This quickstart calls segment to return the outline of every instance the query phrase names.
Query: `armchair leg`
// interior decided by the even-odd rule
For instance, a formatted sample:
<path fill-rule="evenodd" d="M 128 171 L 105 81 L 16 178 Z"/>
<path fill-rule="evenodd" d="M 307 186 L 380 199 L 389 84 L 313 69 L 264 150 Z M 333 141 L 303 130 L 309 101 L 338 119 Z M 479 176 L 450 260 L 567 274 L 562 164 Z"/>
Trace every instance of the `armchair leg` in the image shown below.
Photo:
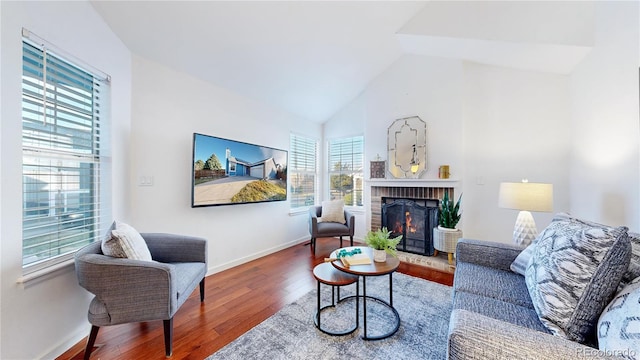
<path fill-rule="evenodd" d="M 205 278 L 203 278 L 200 283 L 200 298 L 201 302 L 204 302 L 205 292 Z"/>
<path fill-rule="evenodd" d="M 93 325 L 90 331 L 90 333 L 85 350 L 84 356 L 84 360 L 88 360 L 90 358 L 91 352 L 95 343 L 99 329 L 99 327 L 94 325 Z"/>
<path fill-rule="evenodd" d="M 341 236 L 339 236 L 340 240 L 340 248 L 344 247 L 342 246 L 343 242 L 343 237 Z"/>
<path fill-rule="evenodd" d="M 173 318 L 171 318 L 167 320 L 163 320 L 164 330 L 164 335 L 165 347 L 166 357 L 171 357 L 172 355 L 172 346 L 173 324 Z"/>
<path fill-rule="evenodd" d="M 352 246 L 354 246 L 353 241 L 353 237 L 351 234 L 350 239 L 350 246 L 354 247 Z"/>
<path fill-rule="evenodd" d="M 311 250 L 315 257 L 316 242 L 316 238 L 314 237 L 312 237 L 310 241 L 310 246 Z"/>

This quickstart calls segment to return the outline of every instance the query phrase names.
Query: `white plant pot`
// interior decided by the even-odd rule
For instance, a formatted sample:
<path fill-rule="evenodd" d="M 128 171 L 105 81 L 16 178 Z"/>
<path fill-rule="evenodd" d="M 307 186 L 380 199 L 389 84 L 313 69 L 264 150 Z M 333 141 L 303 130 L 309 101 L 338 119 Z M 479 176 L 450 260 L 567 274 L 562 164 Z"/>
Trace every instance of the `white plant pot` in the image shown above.
<path fill-rule="evenodd" d="M 456 246 L 458 241 L 463 235 L 461 230 L 457 229 L 453 229 L 445 228 L 439 226 L 433 230 L 433 245 L 436 250 L 445 252 L 450 253 L 455 253 Z"/>
<path fill-rule="evenodd" d="M 385 262 L 386 260 L 386 256 L 387 254 L 385 250 L 381 250 L 373 249 L 373 253 L 374 261 L 377 262 Z"/>
<path fill-rule="evenodd" d="M 457 232 L 461 230 L 459 230 L 454 228 L 454 229 L 442 227 L 443 226 L 438 225 L 437 229 L 442 231 L 449 232 Z"/>

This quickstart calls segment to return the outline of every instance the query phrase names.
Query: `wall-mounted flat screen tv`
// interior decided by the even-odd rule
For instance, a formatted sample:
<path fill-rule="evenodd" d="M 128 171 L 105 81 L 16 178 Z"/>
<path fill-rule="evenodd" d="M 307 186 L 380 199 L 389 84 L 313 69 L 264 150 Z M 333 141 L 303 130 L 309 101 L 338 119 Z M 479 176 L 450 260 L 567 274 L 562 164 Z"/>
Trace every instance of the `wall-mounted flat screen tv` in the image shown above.
<path fill-rule="evenodd" d="M 288 151 L 206 135 L 194 133 L 193 138 L 192 207 L 212 206 L 238 204 L 279 201 L 287 201 L 287 169 Z"/>

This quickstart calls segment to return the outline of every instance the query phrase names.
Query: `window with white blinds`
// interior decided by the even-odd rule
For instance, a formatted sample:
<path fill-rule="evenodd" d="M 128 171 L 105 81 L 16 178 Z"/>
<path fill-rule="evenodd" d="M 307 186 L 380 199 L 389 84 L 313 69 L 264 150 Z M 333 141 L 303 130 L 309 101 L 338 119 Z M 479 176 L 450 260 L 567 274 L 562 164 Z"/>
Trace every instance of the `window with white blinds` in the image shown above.
<path fill-rule="evenodd" d="M 108 77 L 94 74 L 66 60 L 45 46 L 36 45 L 27 39 L 23 41 L 22 108 L 23 186 L 23 267 L 27 273 L 70 259 L 75 251 L 101 237 L 101 213 L 110 208 L 107 196 L 101 197 L 101 179 L 105 179 L 103 162 L 108 161 L 102 151 L 108 121 L 104 118 L 102 109 L 108 108 Z"/>
<path fill-rule="evenodd" d="M 329 175 L 329 197 L 331 200 L 338 199 L 344 199 L 345 205 L 352 206 L 363 206 L 363 167 L 364 161 L 363 136 L 357 136 L 348 138 L 329 140 L 329 146 L 328 163 L 329 167 L 328 171 Z"/>
<path fill-rule="evenodd" d="M 288 178 L 290 186 L 290 206 L 292 209 L 314 205 L 316 197 L 317 171 L 317 141 L 314 139 L 294 134 L 290 134 L 290 156 L 288 168 Z"/>

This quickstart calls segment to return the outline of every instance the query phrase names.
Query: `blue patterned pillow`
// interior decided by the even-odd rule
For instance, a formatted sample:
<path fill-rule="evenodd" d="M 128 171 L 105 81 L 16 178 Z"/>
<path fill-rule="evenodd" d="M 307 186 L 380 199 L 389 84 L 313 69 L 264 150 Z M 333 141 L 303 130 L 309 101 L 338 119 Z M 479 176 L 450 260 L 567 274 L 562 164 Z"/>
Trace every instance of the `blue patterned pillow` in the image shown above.
<path fill-rule="evenodd" d="M 623 274 L 628 269 L 631 249 L 626 227 L 615 228 L 574 218 L 566 214 L 559 214 L 549 227 L 541 233 L 535 246 L 533 255 L 526 270 L 525 279 L 535 309 L 541 321 L 553 334 L 582 343 L 593 343 L 595 339 L 595 331 L 598 317 L 613 295 Z"/>
<path fill-rule="evenodd" d="M 535 247 L 534 243 L 532 243 L 523 250 L 510 265 L 510 269 L 514 272 L 524 276 L 525 275 L 527 266 L 533 254 Z"/>
<path fill-rule="evenodd" d="M 619 354 L 631 359 L 640 359 L 640 325 L 640 276 L 627 285 L 622 291 L 617 294 L 601 315 L 598 322 L 598 346 L 600 350 L 613 354 Z"/>

